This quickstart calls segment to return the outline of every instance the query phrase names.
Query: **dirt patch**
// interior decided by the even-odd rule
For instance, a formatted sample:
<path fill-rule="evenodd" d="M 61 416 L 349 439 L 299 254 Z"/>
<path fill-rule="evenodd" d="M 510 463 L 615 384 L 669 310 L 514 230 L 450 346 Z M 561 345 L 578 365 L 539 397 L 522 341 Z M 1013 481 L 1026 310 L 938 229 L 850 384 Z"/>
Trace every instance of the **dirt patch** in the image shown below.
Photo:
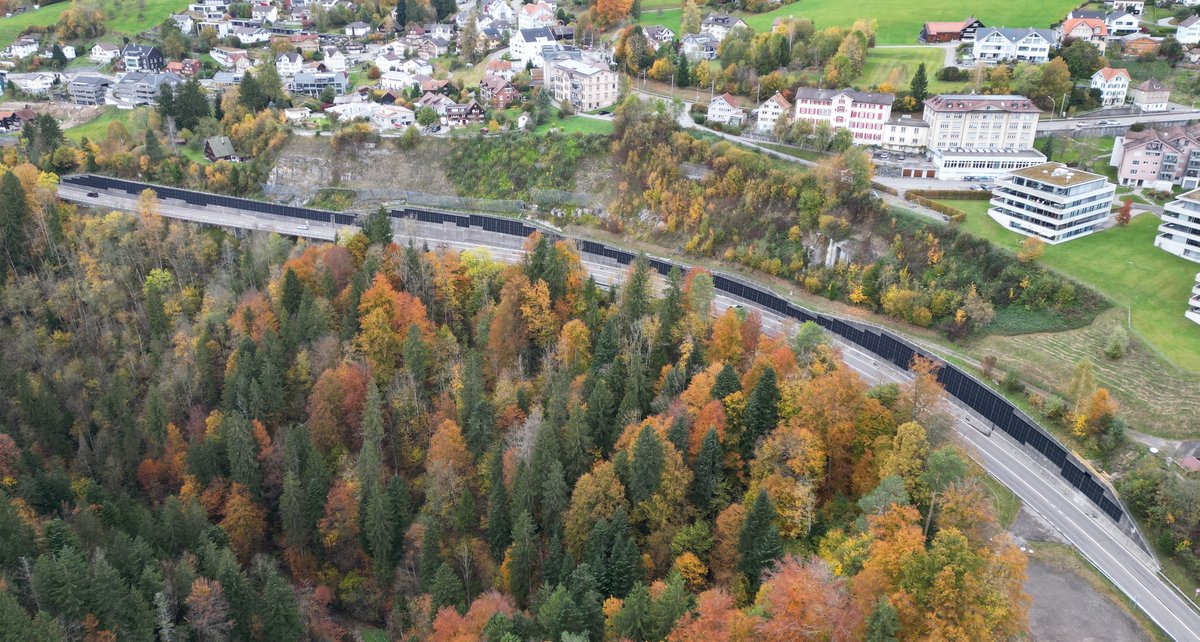
<path fill-rule="evenodd" d="M 48 113 L 55 117 L 60 122 L 61 129 L 66 129 L 77 126 L 98 118 L 103 112 L 104 106 L 90 106 L 61 103 L 47 103 L 15 101 L 0 102 L 0 110 L 19 109 L 28 108 L 39 114 Z"/>

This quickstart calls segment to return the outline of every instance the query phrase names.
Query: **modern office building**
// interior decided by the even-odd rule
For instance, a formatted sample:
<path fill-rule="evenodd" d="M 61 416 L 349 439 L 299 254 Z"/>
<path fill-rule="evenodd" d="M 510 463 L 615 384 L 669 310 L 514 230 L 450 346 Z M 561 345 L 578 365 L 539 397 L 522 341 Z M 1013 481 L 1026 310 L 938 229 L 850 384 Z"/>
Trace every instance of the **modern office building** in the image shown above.
<path fill-rule="evenodd" d="M 1104 176 L 1067 167 L 1061 163 L 1050 162 L 1012 171 L 998 181 L 993 191 L 988 214 L 1007 229 L 1028 236 L 1035 236 L 1050 244 L 1058 244 L 1096 231 L 1110 215 L 1116 188 Z"/>
<path fill-rule="evenodd" d="M 1200 263 L 1200 188 L 1182 194 L 1164 206 L 1155 246 L 1181 257 Z"/>

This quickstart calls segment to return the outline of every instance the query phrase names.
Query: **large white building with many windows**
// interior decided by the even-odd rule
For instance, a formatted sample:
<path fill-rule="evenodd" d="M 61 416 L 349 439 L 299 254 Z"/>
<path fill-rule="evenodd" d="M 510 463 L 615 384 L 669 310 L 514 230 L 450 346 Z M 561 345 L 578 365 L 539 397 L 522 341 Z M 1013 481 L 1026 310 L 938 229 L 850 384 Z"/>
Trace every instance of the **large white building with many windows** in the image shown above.
<path fill-rule="evenodd" d="M 993 191 L 988 214 L 1007 229 L 1028 236 L 1035 236 L 1050 244 L 1058 244 L 1096 231 L 1110 215 L 1116 188 L 1104 176 L 1070 168 L 1060 163 L 1050 162 L 1012 171 L 998 181 Z"/>
<path fill-rule="evenodd" d="M 1028 98 L 1018 95 L 979 95 L 949 94 L 926 99 L 922 118 L 929 126 L 926 145 L 940 178 L 948 180 L 968 178 L 992 179 L 1009 171 L 1041 164 L 1046 160 L 1044 155 L 1034 149 L 1037 125 L 1041 110 Z"/>
<path fill-rule="evenodd" d="M 1200 272 L 1196 276 L 1196 283 L 1192 289 L 1185 317 L 1200 325 Z"/>
<path fill-rule="evenodd" d="M 1181 257 L 1200 263 L 1200 189 L 1195 189 L 1179 196 L 1164 206 L 1155 246 Z"/>
<path fill-rule="evenodd" d="M 796 90 L 794 100 L 796 121 L 804 120 L 816 125 L 827 123 L 835 129 L 847 129 L 852 133 L 854 144 L 879 145 L 884 142 L 884 131 L 891 114 L 894 95 L 890 93 L 865 92 L 848 89 L 830 90 L 801 87 Z"/>

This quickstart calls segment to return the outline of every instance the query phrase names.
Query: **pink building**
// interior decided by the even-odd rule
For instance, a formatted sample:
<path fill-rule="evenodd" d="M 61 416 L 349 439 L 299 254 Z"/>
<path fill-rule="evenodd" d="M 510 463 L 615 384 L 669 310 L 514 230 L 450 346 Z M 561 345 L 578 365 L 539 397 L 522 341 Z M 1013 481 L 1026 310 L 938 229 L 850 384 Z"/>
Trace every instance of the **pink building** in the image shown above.
<path fill-rule="evenodd" d="M 877 145 L 883 141 L 885 126 L 890 117 L 894 94 L 865 92 L 847 89 L 829 90 L 801 87 L 796 90 L 794 101 L 795 107 L 795 120 L 805 120 L 817 125 L 824 122 L 836 129 L 848 129 L 852 134 L 854 144 Z"/>
<path fill-rule="evenodd" d="M 1163 130 L 1148 129 L 1138 132 L 1131 131 L 1116 139 L 1109 164 L 1117 168 L 1117 177 L 1119 185 L 1151 187 L 1157 189 L 1168 189 L 1175 184 L 1190 189 L 1200 186 L 1200 126 L 1185 127 L 1173 126 Z"/>

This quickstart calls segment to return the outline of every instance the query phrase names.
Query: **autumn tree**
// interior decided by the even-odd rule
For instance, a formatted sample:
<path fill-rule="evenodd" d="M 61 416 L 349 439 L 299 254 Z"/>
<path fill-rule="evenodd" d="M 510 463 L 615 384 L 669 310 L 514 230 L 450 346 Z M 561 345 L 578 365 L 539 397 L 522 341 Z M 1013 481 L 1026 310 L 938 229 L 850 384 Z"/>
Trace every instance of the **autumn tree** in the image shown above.
<path fill-rule="evenodd" d="M 266 533 L 266 521 L 262 511 L 254 502 L 248 489 L 240 483 L 233 483 L 224 510 L 225 517 L 220 524 L 229 537 L 230 545 L 243 561 L 248 560 L 259 544 Z"/>
<path fill-rule="evenodd" d="M 788 556 L 767 575 L 757 596 L 756 605 L 767 615 L 756 630 L 765 642 L 781 642 L 795 640 L 854 640 L 862 618 L 852 601 L 844 580 L 835 576 L 826 563 L 818 558 L 804 560 L 797 556 Z"/>
<path fill-rule="evenodd" d="M 233 626 L 228 602 L 220 583 L 200 576 L 194 580 L 185 603 L 186 621 L 199 640 L 206 642 L 223 642 L 228 639 Z"/>

